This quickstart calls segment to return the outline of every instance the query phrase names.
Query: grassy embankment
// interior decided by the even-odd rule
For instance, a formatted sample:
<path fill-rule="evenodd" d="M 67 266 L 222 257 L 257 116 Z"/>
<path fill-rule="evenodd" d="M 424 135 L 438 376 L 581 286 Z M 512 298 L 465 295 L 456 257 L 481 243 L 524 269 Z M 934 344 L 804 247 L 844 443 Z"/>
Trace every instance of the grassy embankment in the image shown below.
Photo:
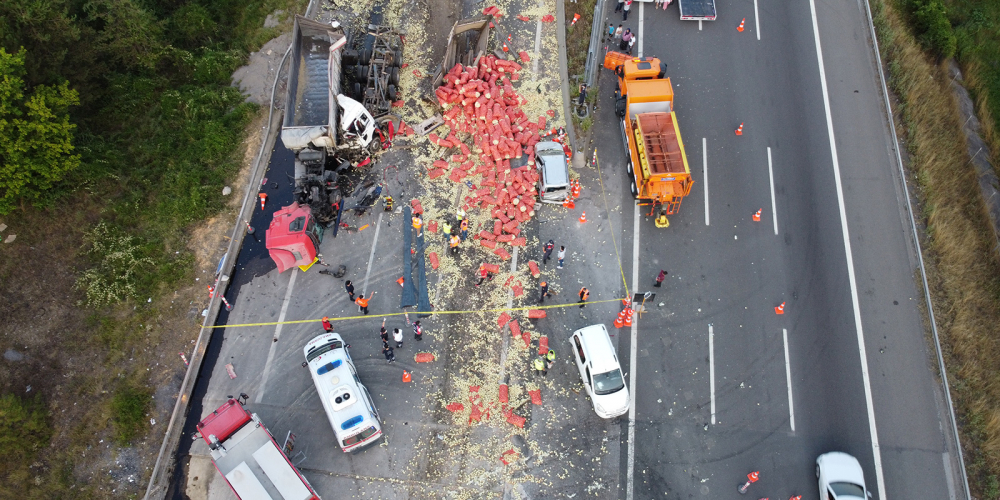
<path fill-rule="evenodd" d="M 970 485 L 975 498 L 1000 498 L 1000 351 L 997 333 L 1000 322 L 1000 271 L 992 234 L 961 129 L 963 124 L 951 92 L 945 59 L 954 52 L 957 43 L 941 0 L 874 0 L 871 4 L 883 57 L 889 69 L 889 87 L 899 100 L 895 110 L 910 167 L 918 186 L 922 222 L 926 225 L 924 249 L 937 318 L 958 418 Z M 988 31 L 1000 14 L 1000 3 L 954 1 L 953 21 L 957 19 L 958 54 L 965 70 L 965 84 L 971 84 L 988 140 L 995 146 L 993 117 L 1000 101 L 990 102 L 989 95 L 1000 95 L 1000 72 L 994 63 L 1000 50 L 1000 35 L 995 28 Z"/>
<path fill-rule="evenodd" d="M 0 248 L 0 321 L 5 331 L 4 349 L 15 349 L 22 358 L 5 365 L 0 376 L 0 496 L 4 498 L 104 498 L 135 495 L 149 471 L 143 467 L 158 448 L 164 422 L 148 435 L 155 388 L 182 369 L 176 354 L 196 334 L 203 289 L 196 297 L 182 293 L 194 280 L 194 256 L 187 244 L 193 227 L 227 207 L 221 189 L 240 171 L 246 127 L 263 111 L 245 102 L 229 77 L 258 48 L 286 28 L 291 18 L 285 14 L 279 27 L 263 28 L 265 17 L 277 9 L 299 13 L 305 0 L 139 2 L 131 0 L 57 0 L 49 2 L 9 2 L 0 8 L 0 44 L 11 54 L 23 49 L 26 88 L 67 82 L 80 96 L 80 105 L 70 109 L 75 153 L 81 155 L 80 167 L 33 202 L 23 202 L 3 219 L 18 240 Z M 128 447 L 140 458 L 128 478 L 95 469 Z"/>

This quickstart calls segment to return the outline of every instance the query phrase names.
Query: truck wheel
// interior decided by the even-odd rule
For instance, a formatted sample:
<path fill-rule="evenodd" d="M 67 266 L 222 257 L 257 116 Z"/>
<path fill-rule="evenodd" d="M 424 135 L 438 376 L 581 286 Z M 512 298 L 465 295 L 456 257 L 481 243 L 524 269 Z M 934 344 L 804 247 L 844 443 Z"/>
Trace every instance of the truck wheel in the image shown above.
<path fill-rule="evenodd" d="M 631 192 L 633 197 L 638 197 L 638 192 L 636 184 L 634 180 L 632 180 L 631 183 Z"/>
<path fill-rule="evenodd" d="M 358 52 L 352 49 L 348 49 L 343 51 L 342 56 L 342 63 L 345 65 L 351 65 L 356 63 L 358 59 Z"/>
<path fill-rule="evenodd" d="M 389 74 L 389 82 L 394 85 L 399 85 L 399 67 L 391 67 Z"/>
<path fill-rule="evenodd" d="M 352 86 L 352 94 L 356 100 L 361 101 L 363 100 L 362 89 L 360 83 L 356 82 Z"/>
<path fill-rule="evenodd" d="M 367 64 L 371 61 L 372 55 L 372 50 L 368 48 L 363 48 L 360 52 L 360 64 Z"/>
<path fill-rule="evenodd" d="M 360 64 L 355 68 L 357 68 L 356 73 L 356 80 L 359 82 L 366 82 L 368 78 L 369 66 L 365 64 Z"/>
<path fill-rule="evenodd" d="M 397 97 L 397 90 L 395 86 L 395 85 L 390 84 L 387 88 L 387 100 L 391 101 L 395 101 Z"/>
<path fill-rule="evenodd" d="M 633 165 L 631 161 L 628 161 L 627 164 L 627 171 L 629 175 L 632 175 L 634 172 Z"/>
<path fill-rule="evenodd" d="M 616 115 L 620 118 L 625 117 L 626 113 L 626 100 L 627 99 L 623 98 L 616 99 L 615 109 Z"/>
<path fill-rule="evenodd" d="M 393 52 L 393 59 L 392 66 L 397 67 L 397 68 L 402 66 L 402 51 L 398 49 Z"/>

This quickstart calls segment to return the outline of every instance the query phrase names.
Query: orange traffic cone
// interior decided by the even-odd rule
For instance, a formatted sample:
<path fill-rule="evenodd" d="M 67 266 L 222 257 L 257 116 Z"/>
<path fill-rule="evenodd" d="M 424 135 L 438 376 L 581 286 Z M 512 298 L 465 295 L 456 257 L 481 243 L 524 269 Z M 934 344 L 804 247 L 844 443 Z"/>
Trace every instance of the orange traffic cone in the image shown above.
<path fill-rule="evenodd" d="M 742 121 L 740 125 L 736 130 L 735 133 L 737 136 L 741 136 L 743 130 L 744 124 Z"/>
<path fill-rule="evenodd" d="M 625 312 L 625 323 L 624 323 L 626 327 L 631 327 L 632 325 L 633 310 L 631 308 L 627 308 L 624 312 Z"/>
<path fill-rule="evenodd" d="M 745 18 L 743 18 L 737 29 L 738 32 L 743 32 L 744 30 Z"/>
<path fill-rule="evenodd" d="M 586 223 L 587 222 L 586 218 L 586 214 L 587 213 L 583 212 L 582 213 L 578 220 L 582 223 Z"/>
<path fill-rule="evenodd" d="M 780 305 L 774 308 L 777 315 L 782 315 L 784 314 L 784 310 L 785 302 L 782 302 Z"/>
<path fill-rule="evenodd" d="M 502 49 L 505 53 L 509 52 L 509 48 L 506 42 L 505 42 L 503 43 L 502 44 Z"/>
<path fill-rule="evenodd" d="M 565 201 L 563 203 L 564 208 L 570 209 L 574 209 L 575 207 L 575 203 L 572 197 L 567 197 Z"/>
<path fill-rule="evenodd" d="M 402 287 L 404 286 L 404 281 L 405 281 L 403 276 L 400 277 L 400 278 L 395 281 Z"/>
<path fill-rule="evenodd" d="M 572 21 L 571 22 L 571 26 L 575 26 L 576 22 L 580 19 L 580 15 L 581 14 L 575 13 Z"/>
<path fill-rule="evenodd" d="M 619 313 L 618 317 L 614 320 L 614 324 L 615 328 L 621 328 L 624 326 L 625 316 L 625 312 L 624 310 Z"/>
<path fill-rule="evenodd" d="M 507 41 L 508 43 L 512 43 L 512 35 L 510 34 L 508 34 Z"/>
<path fill-rule="evenodd" d="M 752 217 L 753 221 L 759 222 L 761 217 L 762 209 L 760 209 L 755 213 L 754 213 Z"/>
<path fill-rule="evenodd" d="M 800 495 L 796 496 L 793 496 L 788 499 L 790 500 L 801 500 L 802 498 L 802 496 Z"/>
<path fill-rule="evenodd" d="M 407 383 L 411 382 L 412 380 L 411 374 L 407 371 L 404 370 L 403 373 L 402 378 L 402 382 Z"/>
<path fill-rule="evenodd" d="M 259 196 L 262 211 L 264 208 L 265 204 L 267 197 L 268 196 L 264 193 L 260 193 Z"/>
<path fill-rule="evenodd" d="M 210 298 L 214 296 L 214 287 L 211 285 L 207 285 Z"/>

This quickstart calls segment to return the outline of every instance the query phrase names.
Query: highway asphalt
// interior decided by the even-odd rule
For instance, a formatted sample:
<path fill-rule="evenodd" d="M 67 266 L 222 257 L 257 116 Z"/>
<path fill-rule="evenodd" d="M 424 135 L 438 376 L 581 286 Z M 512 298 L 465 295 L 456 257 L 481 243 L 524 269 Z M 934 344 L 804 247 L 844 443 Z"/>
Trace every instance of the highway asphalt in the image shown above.
<path fill-rule="evenodd" d="M 679 124 L 696 184 L 668 229 L 656 229 L 649 217 L 640 217 L 636 291 L 656 291 L 656 305 L 636 324 L 636 388 L 633 498 L 738 498 L 737 487 L 750 471 L 760 471 L 761 480 L 750 487 L 749 496 L 818 498 L 813 463 L 819 454 L 838 449 L 859 458 L 873 498 L 962 498 L 949 422 L 924 313 L 901 179 L 886 116 L 863 2 L 816 2 L 816 11 L 844 208 L 841 213 L 810 2 L 760 2 L 717 0 L 718 21 L 701 23 L 678 20 L 676 5 L 657 11 L 643 4 L 625 26 L 641 34 L 636 50 L 664 59 L 673 83 Z M 611 72 L 602 70 L 601 102 L 594 133 L 606 179 L 626 175 L 624 153 L 610 95 L 614 87 Z M 624 202 L 624 269 L 632 270 L 633 220 L 628 202 Z M 842 221 L 846 221 L 854 274 L 853 293 Z M 628 481 L 629 446 L 622 444 L 622 484 Z M 660 268 L 671 273 L 661 289 L 651 287 Z M 631 344 L 623 339 L 619 357 L 630 362 Z M 761 222 L 750 220 L 756 210 L 764 209 Z M 784 315 L 775 315 L 774 306 L 786 303 Z M 742 121 L 746 125 L 742 137 L 733 133 Z M 631 198 L 625 186 L 616 196 Z M 746 31 L 735 28 L 746 17 Z M 854 296 L 861 322 L 856 324 Z"/>

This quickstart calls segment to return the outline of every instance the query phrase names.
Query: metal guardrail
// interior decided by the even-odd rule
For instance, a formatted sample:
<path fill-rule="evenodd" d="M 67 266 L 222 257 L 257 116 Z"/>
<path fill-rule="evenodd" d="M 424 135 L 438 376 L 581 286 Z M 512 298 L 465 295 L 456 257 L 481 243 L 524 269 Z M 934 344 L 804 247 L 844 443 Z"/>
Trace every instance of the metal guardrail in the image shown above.
<path fill-rule="evenodd" d="M 603 22 L 604 18 L 603 13 L 605 4 L 605 0 L 597 0 L 594 7 L 591 36 L 585 68 L 584 78 L 588 88 L 592 88 L 597 74 L 597 68 L 602 67 L 598 62 L 598 53 L 600 49 L 600 41 L 604 28 Z"/>
<path fill-rule="evenodd" d="M 943 357 L 939 334 L 937 329 L 933 306 L 926 276 L 926 272 L 912 206 L 895 126 L 881 58 L 869 0 L 865 0 L 865 6 L 884 99 L 885 108 L 896 154 L 900 178 L 906 200 L 907 212 L 911 228 L 911 233 L 917 256 L 928 315 L 933 336 L 940 376 L 949 412 L 954 441 L 958 456 L 961 476 L 966 499 L 972 500 L 964 459 L 961 442 L 957 428 L 957 424 Z"/>

